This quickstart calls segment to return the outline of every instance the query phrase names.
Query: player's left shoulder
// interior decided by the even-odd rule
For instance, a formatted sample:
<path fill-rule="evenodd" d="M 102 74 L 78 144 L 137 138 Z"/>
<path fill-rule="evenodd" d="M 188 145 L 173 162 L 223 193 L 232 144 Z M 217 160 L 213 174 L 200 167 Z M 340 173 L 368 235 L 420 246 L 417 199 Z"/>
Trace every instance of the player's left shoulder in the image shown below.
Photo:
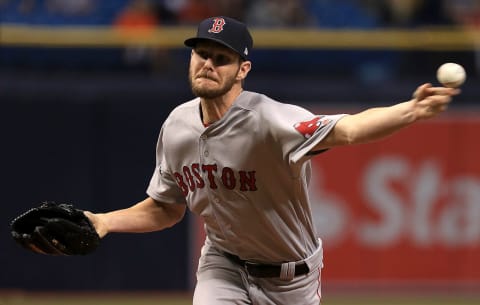
<path fill-rule="evenodd" d="M 259 93 L 250 91 L 243 91 L 241 95 L 240 95 L 236 104 L 243 109 L 257 112 L 260 114 L 272 115 L 276 112 L 283 113 L 310 113 L 306 109 L 300 106 L 279 101 L 275 99 L 264 94 Z"/>
<path fill-rule="evenodd" d="M 257 110 L 262 103 L 262 102 L 265 98 L 265 96 L 259 93 L 250 91 L 243 91 L 238 97 L 235 103 L 235 106 L 241 109 L 243 109 L 249 111 L 253 111 Z"/>

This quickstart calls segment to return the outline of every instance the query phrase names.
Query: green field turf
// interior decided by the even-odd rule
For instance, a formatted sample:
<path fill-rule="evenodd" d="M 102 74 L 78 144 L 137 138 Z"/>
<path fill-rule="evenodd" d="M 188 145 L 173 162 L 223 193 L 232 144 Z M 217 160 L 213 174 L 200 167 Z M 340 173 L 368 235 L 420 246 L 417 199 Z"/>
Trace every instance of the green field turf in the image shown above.
<path fill-rule="evenodd" d="M 156 294 L 69 294 L 52 292 L 48 293 L 0 293 L 0 305 L 186 305 L 191 304 L 191 296 L 183 295 Z M 352 295 L 346 296 L 337 295 L 335 296 L 325 296 L 322 303 L 324 305 L 411 305 L 480 305 L 480 297 L 440 296 L 380 296 L 382 297 Z"/>

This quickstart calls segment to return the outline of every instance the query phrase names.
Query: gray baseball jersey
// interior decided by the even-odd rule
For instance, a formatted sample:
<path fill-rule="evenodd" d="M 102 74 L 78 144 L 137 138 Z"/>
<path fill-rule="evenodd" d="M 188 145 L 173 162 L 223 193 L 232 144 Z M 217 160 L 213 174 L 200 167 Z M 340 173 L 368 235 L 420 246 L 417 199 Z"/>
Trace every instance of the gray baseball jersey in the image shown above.
<path fill-rule="evenodd" d="M 196 98 L 179 106 L 173 110 L 162 126 L 157 145 L 157 165 L 147 190 L 148 195 L 159 202 L 188 205 L 189 209 L 204 218 L 207 237 L 216 249 L 234 254 L 245 260 L 270 263 L 302 260 L 314 253 L 319 246 L 312 220 L 307 192 L 311 168 L 309 160 L 313 154 L 310 150 L 325 137 L 343 115 L 315 115 L 303 108 L 278 102 L 258 93 L 243 91 L 223 118 L 206 127 L 202 123 L 200 112 L 200 99 Z"/>

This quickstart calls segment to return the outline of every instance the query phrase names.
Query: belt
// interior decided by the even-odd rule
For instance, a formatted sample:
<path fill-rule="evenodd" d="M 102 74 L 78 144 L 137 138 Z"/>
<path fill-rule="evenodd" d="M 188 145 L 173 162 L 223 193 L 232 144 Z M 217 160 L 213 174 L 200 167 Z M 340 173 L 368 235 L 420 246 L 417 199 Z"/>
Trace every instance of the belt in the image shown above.
<path fill-rule="evenodd" d="M 281 277 L 282 265 L 275 265 L 255 263 L 240 259 L 239 257 L 233 254 L 226 252 L 222 252 L 228 259 L 237 264 L 244 267 L 249 274 L 255 277 L 262 278 L 268 278 Z M 295 264 L 295 276 L 303 275 L 309 273 L 310 270 L 308 266 L 304 261 L 299 263 Z"/>

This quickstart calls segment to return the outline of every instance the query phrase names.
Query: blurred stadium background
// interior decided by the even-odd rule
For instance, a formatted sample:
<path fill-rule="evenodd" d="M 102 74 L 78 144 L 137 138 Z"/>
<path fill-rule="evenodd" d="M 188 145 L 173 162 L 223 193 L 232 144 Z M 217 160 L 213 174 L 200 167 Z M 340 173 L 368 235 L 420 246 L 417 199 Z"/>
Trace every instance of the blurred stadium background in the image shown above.
<path fill-rule="evenodd" d="M 415 87 L 424 82 L 436 83 L 435 74 L 438 65 L 451 61 L 464 65 L 469 77 L 448 113 L 437 120 L 403 131 L 392 139 L 365 147 L 342 149 L 314 160 L 316 178 L 312 186 L 312 202 L 320 236 L 325 240 L 325 267 L 323 275 L 324 304 L 480 304 L 480 167 L 479 163 L 480 97 L 480 0 L 204 0 L 0 0 L 0 116 L 3 202 L 0 206 L 0 304 L 190 304 L 198 246 L 203 236 L 198 219 L 188 213 L 180 225 L 163 232 L 140 235 L 119 234 L 107 237 L 98 252 L 86 257 L 49 257 L 28 253 L 14 244 L 9 235 L 8 222 L 18 214 L 43 200 L 73 202 L 86 209 L 102 211 L 126 207 L 142 199 L 154 165 L 156 139 L 163 120 L 176 105 L 192 97 L 187 80 L 189 50 L 183 47 L 183 40 L 194 33 L 197 22 L 210 15 L 227 15 L 248 22 L 254 36 L 253 69 L 246 83 L 247 90 L 258 91 L 282 101 L 302 105 L 319 113 L 350 112 L 409 99 Z"/>

